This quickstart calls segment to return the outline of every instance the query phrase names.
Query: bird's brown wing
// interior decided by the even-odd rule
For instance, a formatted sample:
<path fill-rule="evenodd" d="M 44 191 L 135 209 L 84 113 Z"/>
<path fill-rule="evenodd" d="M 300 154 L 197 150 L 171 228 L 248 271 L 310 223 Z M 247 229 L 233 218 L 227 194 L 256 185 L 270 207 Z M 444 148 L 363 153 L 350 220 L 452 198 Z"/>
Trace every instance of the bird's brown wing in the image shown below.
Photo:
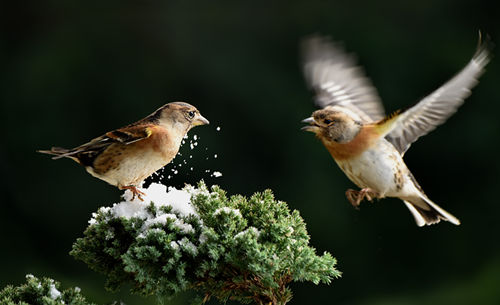
<path fill-rule="evenodd" d="M 73 159 L 85 166 L 91 166 L 94 160 L 110 145 L 116 143 L 120 143 L 126 145 L 142 140 L 150 136 L 152 131 L 148 125 L 131 125 L 111 131 L 84 144 L 72 149 L 66 149 L 54 147 L 49 151 L 40 151 L 54 155 L 53 159 L 57 159 L 65 157 L 68 157 Z"/>
<path fill-rule="evenodd" d="M 384 117 L 384 110 L 377 92 L 369 78 L 366 77 L 362 68 L 356 65 L 354 56 L 350 54 L 346 54 L 340 45 L 333 43 L 329 38 L 318 36 L 313 36 L 303 41 L 302 46 L 303 62 L 303 67 L 306 80 L 310 88 L 316 92 L 316 105 L 322 108 L 336 105 L 345 107 L 350 109 L 360 116 L 363 121 L 370 122 L 379 120 Z"/>
<path fill-rule="evenodd" d="M 484 71 L 484 68 L 491 58 L 490 50 L 492 46 L 488 39 L 482 44 L 481 39 L 478 48 L 472 59 L 461 71 L 445 84 L 400 115 L 395 123 L 393 128 L 386 137 L 396 148 L 403 155 L 413 142 L 414 142 L 420 137 L 428 133 L 447 120 L 463 103 L 465 98 L 469 96 L 472 88 L 478 83 L 478 79 Z"/>
<path fill-rule="evenodd" d="M 125 144 L 130 144 L 138 141 L 148 137 L 151 135 L 152 129 L 147 125 L 131 125 L 129 126 L 114 130 L 105 134 L 105 136 L 115 142 L 119 142 Z"/>

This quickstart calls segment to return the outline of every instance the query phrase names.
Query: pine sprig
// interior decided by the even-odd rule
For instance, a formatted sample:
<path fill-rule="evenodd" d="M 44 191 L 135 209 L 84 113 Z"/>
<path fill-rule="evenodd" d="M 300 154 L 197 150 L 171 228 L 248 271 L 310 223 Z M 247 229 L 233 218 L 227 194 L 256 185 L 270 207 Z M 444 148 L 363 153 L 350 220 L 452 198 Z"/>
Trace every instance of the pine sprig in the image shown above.
<path fill-rule="evenodd" d="M 45 278 L 39 279 L 32 275 L 26 275 L 26 283 L 16 286 L 7 286 L 0 291 L 0 304 L 5 305 L 65 305 L 69 304 L 74 305 L 96 305 L 87 301 L 81 294 L 80 290 L 78 287 L 61 290 L 60 283 L 49 278 Z"/>
<path fill-rule="evenodd" d="M 270 189 L 247 198 L 239 195 L 228 197 L 222 189 L 216 186 L 210 189 L 201 181 L 196 188 L 188 186 L 182 190 L 190 198 L 188 206 L 180 207 L 175 202 L 159 204 L 155 202 L 143 203 L 125 201 L 110 208 L 101 208 L 94 216 L 83 236 L 74 243 L 71 255 L 85 262 L 93 269 L 106 275 L 107 281 L 106 288 L 117 289 L 123 284 L 133 283 L 133 292 L 145 296 L 153 294 L 168 298 L 183 290 L 192 289 L 200 294 L 199 302 L 203 303 L 214 297 L 224 302 L 230 299 L 243 303 L 270 304 L 285 304 L 293 297 L 288 285 L 291 281 L 310 281 L 316 284 L 327 283 L 341 275 L 335 268 L 336 260 L 328 253 L 318 256 L 315 249 L 310 246 L 305 224 L 297 211 L 290 211 L 285 202 L 275 200 Z"/>

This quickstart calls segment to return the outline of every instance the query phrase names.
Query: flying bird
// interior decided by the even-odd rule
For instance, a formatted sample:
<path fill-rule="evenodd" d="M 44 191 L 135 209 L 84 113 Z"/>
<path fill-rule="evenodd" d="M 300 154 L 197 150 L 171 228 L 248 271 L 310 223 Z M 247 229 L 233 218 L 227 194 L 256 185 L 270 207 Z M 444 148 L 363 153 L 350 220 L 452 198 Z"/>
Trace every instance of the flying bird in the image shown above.
<path fill-rule="evenodd" d="M 322 109 L 313 112 L 312 116 L 302 121 L 307 124 L 301 129 L 314 133 L 321 141 L 341 169 L 353 183 L 362 190 L 347 189 L 346 196 L 353 206 L 358 207 L 363 199 L 371 200 L 387 197 L 395 197 L 402 200 L 413 216 L 418 226 L 434 224 L 444 220 L 459 226 L 460 221 L 428 198 L 404 162 L 403 156 L 413 142 L 442 124 L 451 116 L 470 94 L 471 88 L 475 86 L 491 57 L 490 53 L 491 43 L 487 40 L 483 42 L 480 37 L 477 49 L 472 58 L 462 70 L 442 86 L 405 111 L 398 111 L 388 116 L 384 115 L 384 109 L 376 90 L 361 68 L 357 66 L 354 57 L 343 50 L 342 46 L 325 37 L 315 36 L 304 41 L 302 47 L 304 62 L 303 67 L 306 81 L 315 94 L 315 104 Z"/>
<path fill-rule="evenodd" d="M 71 149 L 53 147 L 49 150 L 39 150 L 40 153 L 54 155 L 53 159 L 69 158 L 84 166 L 89 174 L 121 189 L 128 189 L 142 201 L 141 195 L 145 195 L 138 188 L 144 180 L 156 171 L 171 162 L 178 152 L 183 138 L 193 126 L 210 124 L 193 105 L 182 102 L 172 102 L 161 107 L 145 118 L 121 128 L 111 131 L 84 144 Z"/>

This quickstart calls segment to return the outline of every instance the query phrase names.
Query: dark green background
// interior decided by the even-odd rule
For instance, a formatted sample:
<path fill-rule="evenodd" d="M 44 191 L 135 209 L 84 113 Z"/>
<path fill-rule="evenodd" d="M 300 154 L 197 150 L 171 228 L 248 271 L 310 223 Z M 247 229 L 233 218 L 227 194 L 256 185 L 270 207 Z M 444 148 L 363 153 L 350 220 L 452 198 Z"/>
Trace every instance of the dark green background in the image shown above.
<path fill-rule="evenodd" d="M 21 283 L 26 273 L 54 277 L 67 286 L 79 285 L 92 301 L 102 303 L 121 298 L 127 304 L 153 304 L 156 300 L 131 297 L 125 288 L 120 295 L 104 292 L 102 277 L 68 255 L 74 240 L 81 236 L 94 210 L 119 200 L 120 191 L 89 175 L 70 160 L 55 161 L 34 151 L 56 145 L 71 147 L 143 117 L 168 101 L 183 100 L 195 105 L 213 124 L 193 130 L 201 139 L 195 151 L 184 145 L 175 165 L 192 153 L 192 173 L 184 167 L 169 184 L 178 186 L 204 179 L 210 184 L 219 184 L 231 194 L 248 194 L 270 188 L 293 209 L 299 209 L 308 226 L 312 244 L 321 252 L 329 251 L 338 258 L 343 277 L 329 285 L 293 284 L 294 304 L 500 304 L 499 173 L 498 149 L 500 129 L 499 58 L 494 58 L 477 88 L 456 115 L 437 130 L 414 144 L 404 158 L 431 199 L 463 221 L 459 227 L 446 223 L 419 229 L 401 201 L 390 199 L 364 204 L 358 212 L 344 198 L 344 191 L 352 185 L 313 135 L 300 131 L 301 121 L 314 110 L 311 93 L 307 90 L 301 72 L 298 43 L 306 34 L 323 33 L 345 42 L 347 49 L 355 53 L 378 89 L 388 111 L 406 107 L 438 87 L 467 63 L 475 49 L 479 29 L 490 34 L 494 42 L 500 43 L 500 15 L 494 1 L 352 1 L 348 4 L 331 1 L 284 1 L 280 2 L 228 1 L 46 1 L 1 3 L 0 72 L 1 131 L 0 162 L 2 181 L 0 213 L 0 286 Z M 222 171 L 223 177 L 215 179 L 205 173 L 206 169 Z M 173 300 L 182 303 L 191 296 L 187 294 Z"/>

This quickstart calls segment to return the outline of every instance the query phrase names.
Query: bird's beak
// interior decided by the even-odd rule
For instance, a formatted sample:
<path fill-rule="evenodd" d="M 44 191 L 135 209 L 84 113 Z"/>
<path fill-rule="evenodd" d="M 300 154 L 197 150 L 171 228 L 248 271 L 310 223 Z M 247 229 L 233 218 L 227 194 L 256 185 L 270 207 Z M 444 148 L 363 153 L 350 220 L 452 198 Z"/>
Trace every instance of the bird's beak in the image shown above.
<path fill-rule="evenodd" d="M 302 127 L 301 130 L 312 132 L 316 132 L 318 128 L 318 126 L 316 125 L 313 117 L 310 117 L 303 120 L 302 119 L 302 123 L 304 123 L 309 124 L 309 125 Z"/>
<path fill-rule="evenodd" d="M 209 123 L 209 121 L 200 114 L 199 114 L 193 122 L 192 125 L 193 126 L 208 125 Z"/>
<path fill-rule="evenodd" d="M 310 118 L 307 118 L 301 121 L 303 123 L 310 124 L 314 123 L 314 118 L 312 117 L 308 117 Z"/>

